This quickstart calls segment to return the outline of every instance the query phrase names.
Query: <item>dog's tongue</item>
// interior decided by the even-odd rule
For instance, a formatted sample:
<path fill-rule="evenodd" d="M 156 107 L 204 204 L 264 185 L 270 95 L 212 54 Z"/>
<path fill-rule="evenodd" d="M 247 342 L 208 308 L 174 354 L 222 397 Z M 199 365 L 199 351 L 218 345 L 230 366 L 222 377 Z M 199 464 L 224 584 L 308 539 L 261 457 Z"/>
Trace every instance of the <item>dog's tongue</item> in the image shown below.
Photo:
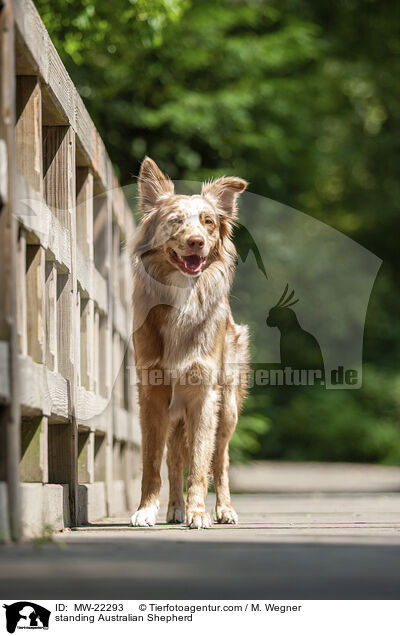
<path fill-rule="evenodd" d="M 194 254 L 192 255 L 184 256 L 183 259 L 187 268 L 192 271 L 197 271 L 200 269 L 203 259 L 198 255 Z"/>

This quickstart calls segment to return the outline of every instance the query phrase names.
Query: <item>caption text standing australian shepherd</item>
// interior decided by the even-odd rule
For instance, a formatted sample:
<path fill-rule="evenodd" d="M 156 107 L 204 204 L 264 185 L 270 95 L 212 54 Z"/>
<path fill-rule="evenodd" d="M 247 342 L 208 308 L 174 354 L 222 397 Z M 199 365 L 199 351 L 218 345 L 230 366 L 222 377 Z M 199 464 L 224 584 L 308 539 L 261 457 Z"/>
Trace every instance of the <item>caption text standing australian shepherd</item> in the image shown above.
<path fill-rule="evenodd" d="M 228 445 L 235 428 L 246 390 L 248 355 L 247 327 L 235 325 L 228 301 L 236 260 L 236 253 L 231 237 L 238 195 L 245 190 L 247 183 L 236 177 L 223 177 L 203 184 L 201 195 L 188 196 L 175 194 L 173 182 L 162 173 L 152 159 L 144 158 L 139 177 L 139 190 L 142 219 L 135 236 L 133 248 L 133 271 L 134 343 L 138 378 L 143 462 L 142 489 L 140 505 L 130 522 L 135 526 L 151 526 L 155 524 L 159 505 L 160 467 L 166 443 L 170 489 L 167 522 L 187 522 L 190 528 L 206 528 L 211 526 L 211 517 L 205 509 L 209 475 L 213 476 L 216 495 L 215 519 L 220 523 L 237 523 L 237 516 L 231 504 L 228 477 Z M 186 505 L 183 492 L 183 469 L 188 471 Z"/>

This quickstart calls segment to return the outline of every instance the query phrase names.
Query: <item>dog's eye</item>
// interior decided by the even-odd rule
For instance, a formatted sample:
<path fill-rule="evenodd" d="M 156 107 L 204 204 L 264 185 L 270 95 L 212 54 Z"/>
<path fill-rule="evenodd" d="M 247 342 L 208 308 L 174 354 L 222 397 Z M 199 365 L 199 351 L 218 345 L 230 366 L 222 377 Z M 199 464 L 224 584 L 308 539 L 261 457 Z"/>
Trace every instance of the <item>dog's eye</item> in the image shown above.
<path fill-rule="evenodd" d="M 204 223 L 205 221 L 205 224 L 209 225 L 213 225 L 213 221 L 210 217 L 206 217 Z"/>
<path fill-rule="evenodd" d="M 172 225 L 176 225 L 180 223 L 181 221 L 182 220 L 178 217 L 172 217 L 168 219 L 168 224 Z"/>

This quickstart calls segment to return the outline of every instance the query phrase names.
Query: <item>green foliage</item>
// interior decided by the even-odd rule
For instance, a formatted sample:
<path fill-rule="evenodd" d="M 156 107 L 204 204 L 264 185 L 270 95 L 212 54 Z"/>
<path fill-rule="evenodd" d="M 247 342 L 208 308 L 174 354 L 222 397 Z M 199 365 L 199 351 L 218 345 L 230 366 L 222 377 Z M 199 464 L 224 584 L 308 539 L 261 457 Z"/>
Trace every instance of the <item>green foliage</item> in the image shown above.
<path fill-rule="evenodd" d="M 391 374 L 382 374 L 367 368 L 364 372 L 364 387 L 361 391 L 343 390 L 336 391 L 313 387 L 295 389 L 288 395 L 285 389 L 285 402 L 281 403 L 276 395 L 270 395 L 270 404 L 268 410 L 270 421 L 269 428 L 258 441 L 260 445 L 256 457 L 284 458 L 290 460 L 309 460 L 378 462 L 390 464 L 400 464 L 400 411 L 399 378 L 395 387 Z"/>
<path fill-rule="evenodd" d="M 101 133 L 123 184 L 131 183 L 145 152 L 152 156 L 173 179 L 194 179 L 235 173 L 250 181 L 250 190 L 314 215 L 364 245 L 384 260 L 370 304 L 365 331 L 364 358 L 369 367 L 361 391 L 300 390 L 291 394 L 253 390 L 231 450 L 237 460 L 248 456 L 400 462 L 397 397 L 400 338 L 397 318 L 400 308 L 397 284 L 399 273 L 398 247 L 400 187 L 398 153 L 400 138 L 400 48 L 398 34 L 400 5 L 386 0 L 312 0 L 272 0 L 268 3 L 255 0 L 96 0 L 37 0 L 36 5 L 62 58 Z"/>
<path fill-rule="evenodd" d="M 262 455 L 262 437 L 267 435 L 270 425 L 268 418 L 263 414 L 253 413 L 250 415 L 243 415 L 240 419 L 240 426 L 238 426 L 230 444 L 230 458 L 233 463 L 243 462 L 253 457 Z"/>

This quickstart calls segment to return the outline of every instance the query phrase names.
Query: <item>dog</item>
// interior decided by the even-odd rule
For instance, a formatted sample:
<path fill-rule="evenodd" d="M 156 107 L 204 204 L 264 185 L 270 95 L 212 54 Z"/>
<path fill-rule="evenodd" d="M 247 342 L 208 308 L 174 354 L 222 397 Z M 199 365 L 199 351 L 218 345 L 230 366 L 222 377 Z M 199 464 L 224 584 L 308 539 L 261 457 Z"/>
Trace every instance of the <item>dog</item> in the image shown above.
<path fill-rule="evenodd" d="M 133 333 L 142 437 L 142 456 L 143 468 L 140 506 L 130 519 L 133 526 L 155 526 L 159 506 L 160 468 L 166 444 L 169 485 L 168 523 L 186 523 L 191 529 L 210 528 L 212 521 L 206 507 L 209 474 L 213 476 L 216 497 L 215 518 L 218 523 L 235 524 L 239 520 L 231 502 L 228 474 L 229 461 L 228 448 L 246 393 L 249 356 L 247 326 L 235 324 L 229 304 L 229 295 L 236 263 L 236 252 L 231 237 L 237 212 L 237 198 L 249 185 L 241 178 L 223 177 L 203 183 L 200 195 L 180 195 L 175 193 L 174 185 L 151 158 L 146 157 L 142 163 L 138 180 L 141 220 L 136 231 L 132 247 L 133 281 Z M 187 500 L 185 505 L 183 486 L 183 469 L 187 470 Z"/>

